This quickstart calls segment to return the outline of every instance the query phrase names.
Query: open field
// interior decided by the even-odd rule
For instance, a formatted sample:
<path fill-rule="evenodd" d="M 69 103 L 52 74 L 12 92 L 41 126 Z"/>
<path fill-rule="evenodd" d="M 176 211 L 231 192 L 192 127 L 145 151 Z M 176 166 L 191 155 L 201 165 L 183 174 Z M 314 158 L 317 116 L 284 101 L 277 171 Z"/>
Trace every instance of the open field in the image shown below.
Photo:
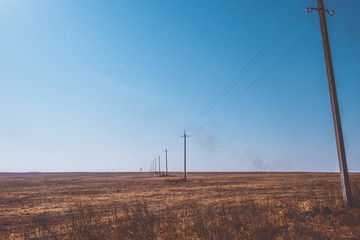
<path fill-rule="evenodd" d="M 187 182 L 180 181 L 182 173 L 171 173 L 171 177 L 166 177 L 153 173 L 32 173 L 20 174 L 0 173 L 0 239 L 360 239 L 360 208 L 342 208 L 339 173 L 257 173 L 189 173 Z M 360 174 L 350 174 L 354 196 L 357 200 L 360 192 Z"/>

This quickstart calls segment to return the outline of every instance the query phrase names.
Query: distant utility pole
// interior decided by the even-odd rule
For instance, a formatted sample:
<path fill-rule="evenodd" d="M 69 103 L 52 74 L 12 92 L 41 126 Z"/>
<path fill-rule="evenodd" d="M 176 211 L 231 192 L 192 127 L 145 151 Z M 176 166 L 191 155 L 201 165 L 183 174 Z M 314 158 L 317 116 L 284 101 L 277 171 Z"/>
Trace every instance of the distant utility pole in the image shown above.
<path fill-rule="evenodd" d="M 352 204 L 350 185 L 346 159 L 345 149 L 340 116 L 337 95 L 331 55 L 330 46 L 328 35 L 327 25 L 326 21 L 325 12 L 327 12 L 330 16 L 334 15 L 334 11 L 325 10 L 323 0 L 317 0 L 318 4 L 318 8 L 306 8 L 305 10 L 310 13 L 314 10 L 317 10 L 319 14 L 320 23 L 324 54 L 326 66 L 330 97 L 334 125 L 337 148 L 342 190 L 344 205 L 348 206 Z"/>
<path fill-rule="evenodd" d="M 166 176 L 168 176 L 168 167 L 167 154 L 168 150 L 165 148 L 165 152 L 166 162 Z"/>
<path fill-rule="evenodd" d="M 161 173 L 161 167 L 160 160 L 160 156 L 158 156 L 159 166 L 159 173 Z"/>
<path fill-rule="evenodd" d="M 184 181 L 186 181 L 186 138 L 190 136 L 186 135 L 185 130 L 184 131 L 184 135 L 181 137 L 184 137 Z"/>
<path fill-rule="evenodd" d="M 156 157 L 154 161 L 155 163 L 155 173 L 157 170 L 156 159 Z"/>

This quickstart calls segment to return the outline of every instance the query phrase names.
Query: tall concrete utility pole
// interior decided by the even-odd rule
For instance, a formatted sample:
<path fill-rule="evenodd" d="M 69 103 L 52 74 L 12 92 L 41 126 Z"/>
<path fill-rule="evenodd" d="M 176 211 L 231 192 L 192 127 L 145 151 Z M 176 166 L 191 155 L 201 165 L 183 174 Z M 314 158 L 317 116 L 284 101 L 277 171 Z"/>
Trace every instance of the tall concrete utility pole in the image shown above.
<path fill-rule="evenodd" d="M 168 176 L 168 167 L 167 154 L 168 150 L 165 148 L 165 152 L 166 162 L 166 176 Z"/>
<path fill-rule="evenodd" d="M 325 13 L 326 11 L 331 17 L 335 12 L 333 11 L 325 10 L 323 0 L 317 0 L 318 4 L 318 8 L 306 8 L 305 10 L 308 12 L 312 12 L 312 10 L 317 10 L 319 14 L 320 24 L 323 46 L 326 67 L 329 89 L 333 120 L 336 140 L 340 173 L 341 182 L 344 205 L 348 206 L 352 204 L 350 184 L 347 165 L 342 129 L 339 109 L 337 95 L 331 54 Z"/>
<path fill-rule="evenodd" d="M 184 131 L 184 135 L 181 137 L 184 137 L 184 181 L 186 181 L 186 138 L 190 136 L 186 135 L 185 130 Z"/>

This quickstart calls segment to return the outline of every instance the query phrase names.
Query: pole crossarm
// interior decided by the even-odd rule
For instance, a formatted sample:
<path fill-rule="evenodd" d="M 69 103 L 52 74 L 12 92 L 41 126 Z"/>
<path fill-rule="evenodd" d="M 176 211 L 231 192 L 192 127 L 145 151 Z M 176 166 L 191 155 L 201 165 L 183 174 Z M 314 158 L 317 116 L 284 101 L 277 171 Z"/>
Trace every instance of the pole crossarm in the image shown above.
<path fill-rule="evenodd" d="M 306 7 L 305 10 L 306 12 L 311 13 L 313 12 L 313 10 L 321 11 L 326 12 L 331 16 L 332 16 L 336 13 L 335 12 L 334 10 L 331 11 L 323 9 L 325 8 L 320 8 Z"/>

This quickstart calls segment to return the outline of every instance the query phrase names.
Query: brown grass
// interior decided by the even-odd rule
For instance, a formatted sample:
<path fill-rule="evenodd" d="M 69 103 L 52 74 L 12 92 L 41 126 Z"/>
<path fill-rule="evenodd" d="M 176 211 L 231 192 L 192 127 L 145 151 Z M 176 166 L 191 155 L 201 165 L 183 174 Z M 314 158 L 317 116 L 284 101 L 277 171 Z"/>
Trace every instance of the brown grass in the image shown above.
<path fill-rule="evenodd" d="M 172 178 L 146 173 L 90 173 L 86 174 L 76 173 L 64 173 L 62 174 L 0 174 L 0 239 L 155 239 L 360 239 L 360 209 L 355 207 L 351 208 L 343 208 L 338 174 L 332 173 L 190 173 L 188 182 L 181 181 L 181 174 L 172 173 Z M 351 174 L 353 195 L 356 199 L 360 199 L 360 174 Z"/>

